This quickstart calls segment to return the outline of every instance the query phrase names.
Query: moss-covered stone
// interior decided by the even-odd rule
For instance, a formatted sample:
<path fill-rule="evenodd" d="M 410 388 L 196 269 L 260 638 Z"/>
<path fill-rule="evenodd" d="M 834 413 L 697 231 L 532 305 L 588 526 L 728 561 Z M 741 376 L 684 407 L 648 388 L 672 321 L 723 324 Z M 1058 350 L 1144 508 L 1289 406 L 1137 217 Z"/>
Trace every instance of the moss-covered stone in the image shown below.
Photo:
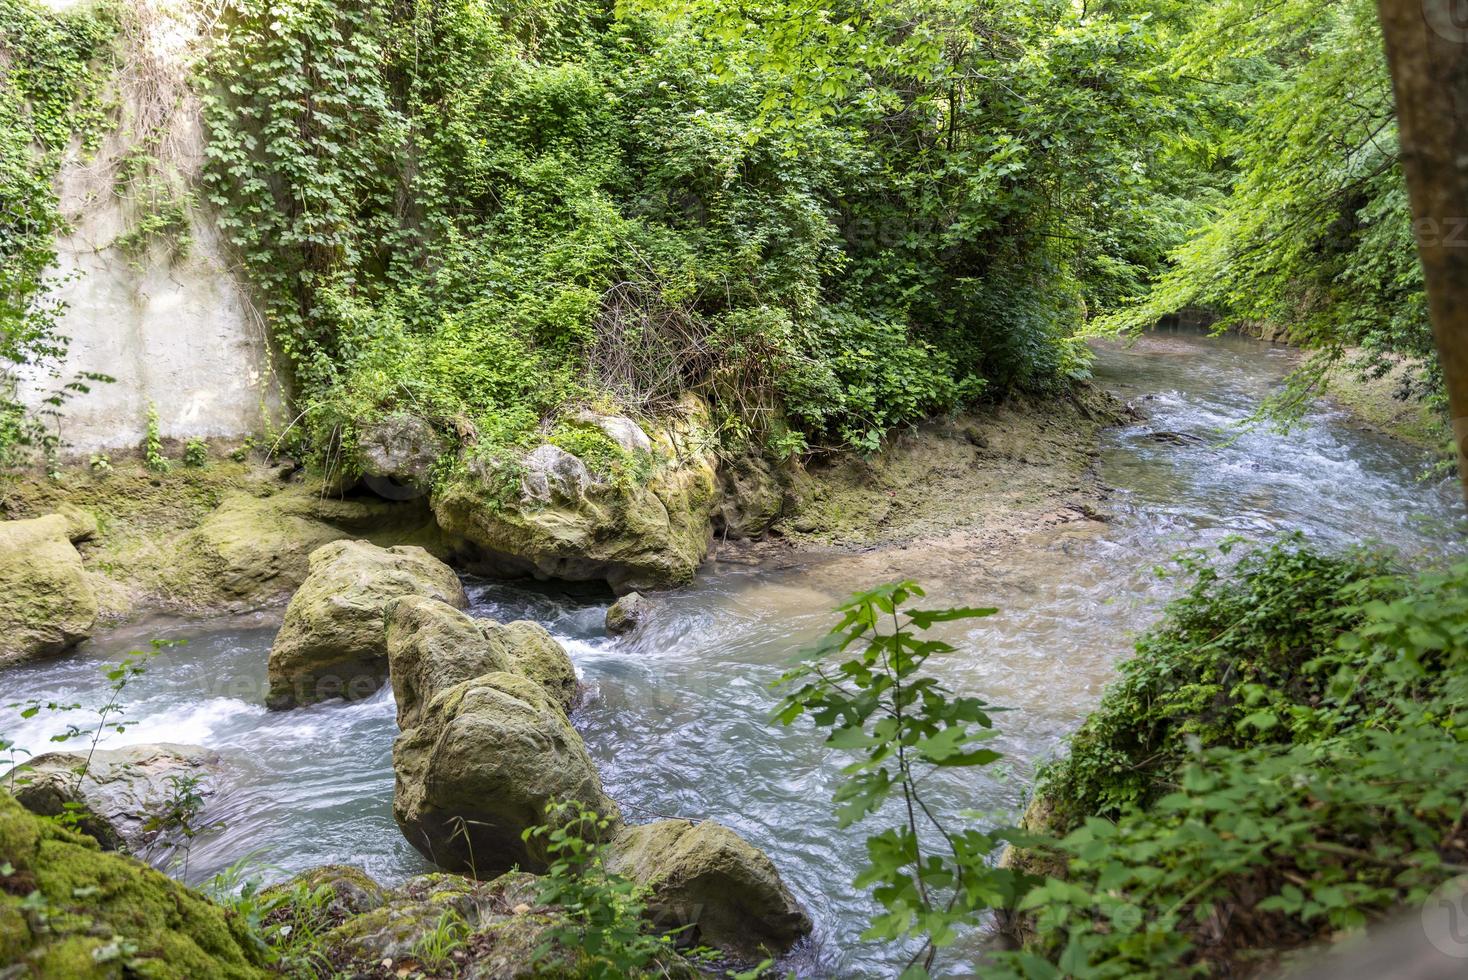
<path fill-rule="evenodd" d="M 285 882 L 266 888 L 260 896 L 263 903 L 290 902 L 301 896 L 316 896 L 324 890 L 331 892 L 324 911 L 335 922 L 374 910 L 387 902 L 388 892 L 361 869 L 346 865 L 328 865 L 304 871 Z"/>
<path fill-rule="evenodd" d="M 781 879 L 770 858 L 729 829 L 711 821 L 666 820 L 626 828 L 614 838 L 608 868 L 650 888 L 649 911 L 664 927 L 690 926 L 696 939 L 741 959 L 757 960 L 767 955 L 783 953 L 811 930 L 811 923 Z"/>
<path fill-rule="evenodd" d="M 391 601 L 386 608 L 386 645 L 399 729 L 408 729 L 417 725 L 424 710 L 438 693 L 452 686 L 485 674 L 511 670 L 511 661 L 505 642 L 486 634 L 485 627 L 495 625 L 476 620 L 452 606 L 427 596 L 406 596 Z"/>
<path fill-rule="evenodd" d="M 0 618 L 0 666 L 36 657 L 60 654 L 89 636 L 98 616 L 98 602 L 80 556 L 71 539 L 74 524 L 60 513 L 45 517 L 0 523 Z"/>
<path fill-rule="evenodd" d="M 386 612 L 391 600 L 410 595 L 426 596 L 462 609 L 469 601 L 455 572 L 417 546 L 378 547 L 364 541 L 337 541 L 317 549 L 310 557 L 310 573 L 288 606 L 270 654 L 268 706 L 279 709 L 340 697 L 353 700 L 371 696 L 389 675 Z"/>
<path fill-rule="evenodd" d="M 502 625 L 489 621 L 481 621 L 481 627 L 490 639 L 502 643 L 509 655 L 511 670 L 539 684 L 560 708 L 568 714 L 574 707 L 579 695 L 579 685 L 574 665 L 566 651 L 540 624 L 528 621 L 518 621 Z"/>
<path fill-rule="evenodd" d="M 636 450 L 637 473 L 614 481 L 599 481 L 582 461 L 559 446 L 542 446 L 519 462 L 519 479 L 507 500 L 503 465 L 471 458 L 433 496 L 433 509 L 444 532 L 479 549 L 484 566 L 497 572 L 576 581 L 604 580 L 618 591 L 683 584 L 691 579 L 708 552 L 712 535 L 712 517 L 718 491 L 715 459 L 705 429 L 707 409 L 692 398 L 688 410 L 703 422 L 675 414 L 648 442 L 650 448 Z M 607 447 L 619 447 L 599 426 L 592 429 Z"/>
<path fill-rule="evenodd" d="M 632 592 L 619 598 L 608 610 L 605 617 L 605 627 L 608 633 L 614 636 L 620 636 L 632 633 L 642 625 L 650 611 L 650 602 L 638 592 Z"/>
<path fill-rule="evenodd" d="M 563 710 L 539 684 L 518 674 L 497 671 L 457 685 L 437 694 L 418 717 L 418 725 L 403 732 L 393 746 L 395 777 L 394 815 L 407 840 L 442 868 L 486 877 L 517 867 L 540 870 L 546 862 L 521 839 L 525 829 L 547 823 L 551 800 L 576 801 L 617 820 L 617 806 L 603 793 L 595 766 Z"/>
<path fill-rule="evenodd" d="M 160 980 L 189 980 L 205 977 L 227 980 L 254 980 L 268 975 L 242 924 L 227 911 L 180 884 L 128 857 L 99 851 L 95 841 L 28 812 L 9 796 L 0 792 L 0 864 L 9 864 L 8 873 L 0 878 L 0 961 L 8 965 L 6 976 L 82 980 L 145 977 Z"/>

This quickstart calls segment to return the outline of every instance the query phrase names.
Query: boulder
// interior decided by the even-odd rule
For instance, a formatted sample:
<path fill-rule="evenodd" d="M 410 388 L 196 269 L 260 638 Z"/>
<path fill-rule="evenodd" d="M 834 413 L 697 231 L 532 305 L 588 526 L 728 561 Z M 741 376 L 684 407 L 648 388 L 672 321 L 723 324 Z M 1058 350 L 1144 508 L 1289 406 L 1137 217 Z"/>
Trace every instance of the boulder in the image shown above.
<path fill-rule="evenodd" d="M 626 828 L 614 838 L 608 869 L 650 888 L 649 911 L 663 927 L 690 926 L 693 940 L 718 948 L 739 959 L 754 960 L 784 952 L 811 930 L 811 923 L 781 879 L 770 858 L 729 829 L 710 820 L 697 824 L 683 820 L 667 820 Z"/>
<path fill-rule="evenodd" d="M 428 596 L 405 596 L 391 601 L 386 608 L 387 650 L 389 667 L 397 709 L 397 720 L 400 730 L 416 726 L 424 710 L 436 695 L 445 689 L 488 673 L 511 671 L 510 659 L 504 643 L 487 637 L 482 622 L 447 604 Z"/>
<path fill-rule="evenodd" d="M 171 847 L 168 831 L 154 824 L 175 793 L 175 780 L 194 778 L 201 781 L 193 791 L 207 797 L 215 793 L 220 756 L 201 746 L 163 743 L 94 751 L 88 764 L 86 752 L 57 752 L 38 756 L 15 770 L 14 797 L 19 803 L 40 816 L 59 816 L 73 803 L 86 810 L 77 826 L 97 841 L 104 850 L 122 850 L 147 858 L 150 846 Z M 76 773 L 85 764 L 87 773 L 78 781 Z"/>
<path fill-rule="evenodd" d="M 388 677 L 386 610 L 391 600 L 410 595 L 428 596 L 461 609 L 468 606 L 467 597 L 455 572 L 417 546 L 378 547 L 364 541 L 338 541 L 321 547 L 310 555 L 308 576 L 291 601 L 270 654 L 268 705 L 276 710 L 338 697 L 354 700 L 372 695 Z"/>
<path fill-rule="evenodd" d="M 555 445 L 545 444 L 534 449 L 524 457 L 521 484 L 522 497 L 527 501 L 545 504 L 562 503 L 577 503 L 595 482 L 588 468 L 578 457 Z"/>
<path fill-rule="evenodd" d="M 712 538 L 711 518 L 716 492 L 714 461 L 701 455 L 678 460 L 662 452 L 645 483 L 595 483 L 582 462 L 564 450 L 548 445 L 537 448 L 524 462 L 527 469 L 515 499 L 504 500 L 502 472 L 489 464 L 475 461 L 433 495 L 433 510 L 443 532 L 476 548 L 480 556 L 479 567 L 488 573 L 579 581 L 605 581 L 617 592 L 688 583 L 707 554 Z"/>
<path fill-rule="evenodd" d="M 513 672 L 518 673 L 539 684 L 561 709 L 569 714 L 573 709 L 579 696 L 579 684 L 574 665 L 564 648 L 538 623 L 527 621 L 518 621 L 503 625 L 488 621 L 481 621 L 481 627 L 489 637 L 502 643 L 508 654 Z"/>
<path fill-rule="evenodd" d="M 552 800 L 577 801 L 617 822 L 620 812 L 603 792 L 595 766 L 561 706 L 538 684 L 518 674 L 495 671 L 438 692 L 417 717 L 417 725 L 402 732 L 392 748 L 395 774 L 394 816 L 407 839 L 428 858 L 447 870 L 463 871 L 484 878 L 515 868 L 543 870 L 543 856 L 528 849 L 521 833 L 528 828 L 548 823 L 547 810 Z"/>
<path fill-rule="evenodd" d="M 230 914 L 204 897 L 130 857 L 99 851 L 96 840 L 26 811 L 8 795 L 0 791 L 0 958 L 5 977 L 101 980 L 129 976 L 166 980 L 268 980 L 262 954 L 241 917 Z"/>
<path fill-rule="evenodd" d="M 364 427 L 358 432 L 357 462 L 364 476 L 383 478 L 407 485 L 426 486 L 438 461 L 448 450 L 448 444 L 427 421 L 408 413 L 398 412 L 388 415 Z"/>
<path fill-rule="evenodd" d="M 178 545 L 178 589 L 204 605 L 242 609 L 257 608 L 276 601 L 298 589 L 310 573 L 309 556 L 320 547 L 337 540 L 365 539 L 381 546 L 416 543 L 445 558 L 449 553 L 425 500 L 400 503 L 368 498 L 338 499 L 306 486 L 290 486 L 265 497 L 242 493 L 229 496 L 194 529 L 183 536 Z"/>
<path fill-rule="evenodd" d="M 628 634 L 638 629 L 644 622 L 650 610 L 650 604 L 640 593 L 632 592 L 623 596 L 608 608 L 605 619 L 605 626 L 608 633 L 617 636 Z"/>
<path fill-rule="evenodd" d="M 59 513 L 35 519 L 0 522 L 0 608 L 0 667 L 32 658 L 61 654 L 89 636 L 99 614 L 98 600 L 72 540 L 75 523 Z"/>

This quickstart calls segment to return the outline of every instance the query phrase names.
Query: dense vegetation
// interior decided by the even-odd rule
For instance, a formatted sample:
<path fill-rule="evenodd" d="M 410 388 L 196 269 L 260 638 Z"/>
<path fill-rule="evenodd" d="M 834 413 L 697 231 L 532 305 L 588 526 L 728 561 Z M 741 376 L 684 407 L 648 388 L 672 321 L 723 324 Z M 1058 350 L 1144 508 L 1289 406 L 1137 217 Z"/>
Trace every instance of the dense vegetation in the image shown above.
<path fill-rule="evenodd" d="M 1192 584 L 1145 636 L 1102 703 L 1070 741 L 1070 753 L 1042 772 L 1026 827 L 987 830 L 972 813 L 942 811 L 913 768 L 988 765 L 999 757 L 981 744 L 994 736 L 986 705 L 950 694 L 921 670 L 927 658 L 953 648 L 917 635 L 928 625 L 993 610 L 915 611 L 902 606 L 918 590 L 909 582 L 856 596 L 830 637 L 788 681 L 801 681 L 782 706 L 787 724 L 805 712 L 831 732 L 827 745 L 859 755 L 836 799 L 845 823 L 907 815 L 901 824 L 868 837 L 871 865 L 858 879 L 886 909 L 868 931 L 869 938 L 916 938 L 914 968 L 927 965 L 986 909 L 1006 910 L 1026 943 L 1020 951 L 995 954 L 985 976 L 1116 977 L 1232 974 L 1272 963 L 1296 948 L 1363 926 L 1403 906 L 1417 908 L 1438 885 L 1468 869 L 1468 851 L 1460 834 L 1468 771 L 1468 565 L 1410 576 L 1369 552 L 1327 556 L 1294 539 L 1250 550 L 1240 559 L 1182 556 Z M 1005 839 L 1019 846 L 1018 859 L 991 867 L 994 846 Z M 870 641 L 865 655 L 835 663 L 858 640 Z M 882 813 L 877 806 L 890 795 L 907 802 Z"/>

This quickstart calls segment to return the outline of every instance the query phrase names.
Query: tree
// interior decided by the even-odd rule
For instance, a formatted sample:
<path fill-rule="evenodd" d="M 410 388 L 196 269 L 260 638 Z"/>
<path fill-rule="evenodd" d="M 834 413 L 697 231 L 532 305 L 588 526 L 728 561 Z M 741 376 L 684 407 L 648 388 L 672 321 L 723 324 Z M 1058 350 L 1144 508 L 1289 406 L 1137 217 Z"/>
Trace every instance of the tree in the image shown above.
<path fill-rule="evenodd" d="M 1407 180 L 1434 335 L 1447 388 L 1460 475 L 1468 497 L 1468 459 L 1464 453 L 1468 434 L 1468 232 L 1468 133 L 1468 20 L 1461 15 L 1458 0 L 1379 0 L 1379 9 L 1396 98 L 1403 167 Z"/>

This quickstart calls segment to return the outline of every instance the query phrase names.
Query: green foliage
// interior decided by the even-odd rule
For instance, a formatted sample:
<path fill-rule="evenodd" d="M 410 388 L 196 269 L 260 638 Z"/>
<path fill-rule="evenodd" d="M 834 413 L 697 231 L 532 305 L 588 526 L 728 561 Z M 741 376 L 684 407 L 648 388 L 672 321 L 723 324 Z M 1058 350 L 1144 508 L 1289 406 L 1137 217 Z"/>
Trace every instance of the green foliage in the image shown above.
<path fill-rule="evenodd" d="M 207 465 L 209 458 L 209 450 L 206 442 L 201 439 L 191 439 L 186 442 L 182 460 L 186 466 L 197 468 Z"/>
<path fill-rule="evenodd" d="M 539 961 L 556 948 L 576 950 L 586 958 L 579 968 L 591 980 L 614 980 L 655 975 L 658 959 L 672 954 L 672 936 L 650 933 L 645 922 L 645 890 L 628 879 L 606 871 L 606 840 L 610 833 L 610 820 L 579 803 L 556 801 L 547 809 L 548 824 L 525 830 L 525 841 L 544 850 L 550 867 L 540 881 L 539 900 L 563 913 L 565 921 L 547 930 L 533 958 Z"/>
<path fill-rule="evenodd" d="M 1045 795 L 1062 827 L 1089 815 L 1113 818 L 1129 805 L 1146 806 L 1169 788 L 1172 769 L 1190 757 L 1191 745 L 1246 747 L 1303 740 L 1317 735 L 1322 716 L 1311 708 L 1326 694 L 1341 667 L 1340 658 L 1324 655 L 1362 620 L 1362 599 L 1388 593 L 1392 586 L 1384 560 L 1367 554 L 1326 555 L 1302 548 L 1297 537 L 1247 552 L 1231 569 L 1218 568 L 1202 551 L 1178 557 L 1181 572 L 1194 578 L 1189 590 L 1169 605 L 1165 618 L 1137 642 L 1136 657 L 1121 665 L 1121 678 L 1107 690 L 1099 707 L 1070 741 L 1070 756 L 1044 774 Z M 1226 542 L 1220 549 L 1225 556 L 1234 546 Z"/>
<path fill-rule="evenodd" d="M 1138 646 L 1139 658 L 1074 741 L 1073 755 L 1044 774 L 1039 794 L 1058 804 L 1056 829 L 1069 834 L 1046 849 L 1066 870 L 1028 894 L 1019 908 L 1031 917 L 1036 939 L 1025 952 L 1003 955 L 994 975 L 1108 977 L 1225 973 L 1365 924 L 1402 904 L 1419 905 L 1440 882 L 1468 871 L 1468 852 L 1459 836 L 1468 770 L 1468 564 L 1411 578 L 1386 574 L 1380 560 L 1366 555 L 1323 557 L 1292 542 L 1251 552 L 1230 570 L 1192 560 L 1199 582 Z"/>
<path fill-rule="evenodd" d="M 782 3 L 752 12 L 711 5 L 606 10 L 574 3 L 494 15 L 466 0 L 404 8 L 375 0 L 232 0 L 207 71 L 208 197 L 256 286 L 300 390 L 307 441 L 323 463 L 352 465 L 359 429 L 389 411 L 412 411 L 481 456 L 510 459 L 556 432 L 540 424 L 572 404 L 612 402 L 634 412 L 656 412 L 693 387 L 710 392 L 760 445 L 873 448 L 887 430 L 1016 386 L 1048 388 L 1084 372 L 1065 341 L 1092 303 L 1145 262 L 1138 173 L 1148 149 L 1138 127 L 1163 124 L 1173 109 L 1148 74 L 1158 58 L 1139 19 L 1082 14 L 1061 3 L 943 3 L 908 9 L 854 6 L 827 24 Z"/>
<path fill-rule="evenodd" d="M 1394 365 L 1394 354 L 1423 359 L 1403 396 L 1433 393 L 1439 385 L 1422 278 L 1399 158 L 1393 97 L 1374 2 L 1362 0 L 1327 5 L 1313 0 L 1285 0 L 1262 9 L 1247 0 L 1221 0 L 1191 7 L 1178 34 L 1169 69 L 1178 84 L 1190 85 L 1199 120 L 1185 148 L 1197 176 L 1181 193 L 1206 206 L 1187 241 L 1173 250 L 1150 285 L 1131 294 L 1141 300 L 1099 323 L 1098 329 L 1141 329 L 1189 305 L 1214 309 L 1229 324 L 1254 321 L 1287 325 L 1292 342 L 1321 349 L 1325 363 L 1339 360 L 1348 348 L 1365 348 L 1364 370 L 1378 377 Z M 1321 381 L 1319 363 L 1275 407 L 1289 410 L 1306 401 Z M 1438 239 L 1463 234 L 1462 226 L 1420 229 Z"/>
<path fill-rule="evenodd" d="M 50 295 L 55 285 L 55 238 L 67 229 L 53 183 L 64 152 L 77 140 L 85 152 L 94 149 L 105 119 L 99 74 L 92 66 L 106 55 L 115 27 L 107 6 L 54 14 L 27 0 L 0 0 L 0 467 L 18 464 L 29 449 L 54 450 L 58 437 L 44 426 L 44 417 L 55 415 L 70 395 L 87 390 L 88 382 L 108 380 L 98 373 L 63 379 L 58 366 L 67 352 L 68 339 L 58 331 L 62 306 Z M 49 378 L 53 386 L 43 401 L 42 419 L 30 414 L 16 398 L 15 387 L 21 373 Z"/>
<path fill-rule="evenodd" d="M 164 454 L 160 429 L 160 421 L 155 405 L 149 403 L 147 411 L 143 449 L 145 466 L 152 472 L 160 474 L 166 473 L 171 469 L 172 463 Z"/>
<path fill-rule="evenodd" d="M 826 745 L 859 757 L 842 771 L 847 778 L 834 795 L 841 828 L 880 814 L 888 803 L 900 803 L 898 825 L 867 837 L 868 865 L 854 881 L 857 888 L 869 888 L 886 911 L 864 932 L 864 939 L 918 941 L 904 977 L 926 976 L 939 950 L 957 940 L 959 927 L 973 924 L 981 910 L 1008 907 L 1023 894 L 1025 875 L 990 865 L 989 858 L 1001 841 L 1020 838 L 1012 829 L 988 833 L 954 822 L 979 816 L 970 812 L 940 817 L 922 794 L 924 778 L 939 769 L 990 765 L 1001 755 L 986 745 L 995 735 L 987 705 L 975 698 L 956 696 L 923 670 L 930 657 L 956 652 L 950 644 L 917 635 L 935 624 L 991 615 L 997 610 L 963 608 L 928 610 L 905 608 L 908 601 L 925 593 L 910 580 L 857 594 L 838 609 L 843 618 L 801 664 L 777 682 L 788 690 L 774 718 L 787 726 L 807 713 L 820 728 L 830 729 Z"/>

